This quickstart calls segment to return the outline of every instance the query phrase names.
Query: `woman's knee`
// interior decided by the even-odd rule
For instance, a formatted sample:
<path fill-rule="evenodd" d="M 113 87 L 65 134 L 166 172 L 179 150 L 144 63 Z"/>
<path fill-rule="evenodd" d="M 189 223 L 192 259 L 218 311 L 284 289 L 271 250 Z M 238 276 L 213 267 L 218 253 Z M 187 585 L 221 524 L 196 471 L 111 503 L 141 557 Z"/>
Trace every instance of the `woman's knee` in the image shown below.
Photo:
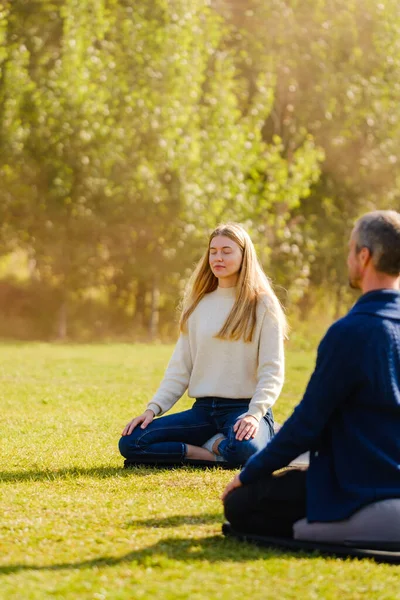
<path fill-rule="evenodd" d="M 120 453 L 124 458 L 128 458 L 131 448 L 131 444 L 129 438 L 129 436 L 122 436 L 119 441 L 119 445 L 118 443 Z"/>
<path fill-rule="evenodd" d="M 245 464 L 249 458 L 259 450 L 258 444 L 253 440 L 245 440 L 239 441 L 234 436 L 230 436 L 225 445 L 222 442 L 219 451 L 223 458 L 229 462 L 230 464 L 240 466 Z"/>
<path fill-rule="evenodd" d="M 119 450 L 121 454 L 124 458 L 130 458 L 133 453 L 137 452 L 140 448 L 139 441 L 139 437 L 136 430 L 129 435 L 121 437 L 119 441 Z"/>
<path fill-rule="evenodd" d="M 227 439 L 223 441 L 219 447 L 219 451 L 223 458 L 233 465 L 241 466 L 245 464 L 250 457 L 266 446 L 273 436 L 273 428 L 263 420 L 259 423 L 259 428 L 255 438 L 247 440 L 236 440 L 236 433 L 232 426 L 227 434 Z"/>

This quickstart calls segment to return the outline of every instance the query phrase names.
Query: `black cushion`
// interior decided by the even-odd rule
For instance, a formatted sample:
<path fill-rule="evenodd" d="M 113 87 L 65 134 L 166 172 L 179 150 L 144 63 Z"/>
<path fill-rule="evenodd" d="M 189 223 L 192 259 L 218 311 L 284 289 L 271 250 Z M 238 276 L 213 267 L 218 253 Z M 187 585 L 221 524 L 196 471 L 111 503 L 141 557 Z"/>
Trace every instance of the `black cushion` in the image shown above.
<path fill-rule="evenodd" d="M 345 544 L 343 545 L 309 541 L 297 540 L 290 538 L 266 536 L 245 533 L 234 530 L 229 523 L 225 523 L 222 528 L 223 534 L 244 541 L 253 543 L 269 548 L 287 550 L 295 552 L 315 552 L 332 556 L 343 557 L 371 558 L 378 562 L 384 562 L 394 564 L 400 564 L 400 547 L 398 543 L 394 542 L 379 543 L 373 542 L 359 542 L 357 546 Z"/>
<path fill-rule="evenodd" d="M 210 461 L 204 460 L 185 459 L 180 461 L 172 461 L 168 459 L 164 461 L 155 460 L 151 458 L 144 458 L 139 461 L 131 461 L 127 459 L 124 462 L 124 468 L 130 468 L 144 466 L 165 469 L 170 469 L 184 466 L 188 466 L 200 468 L 216 468 L 228 470 L 236 470 L 241 467 L 231 465 L 225 462 Z"/>

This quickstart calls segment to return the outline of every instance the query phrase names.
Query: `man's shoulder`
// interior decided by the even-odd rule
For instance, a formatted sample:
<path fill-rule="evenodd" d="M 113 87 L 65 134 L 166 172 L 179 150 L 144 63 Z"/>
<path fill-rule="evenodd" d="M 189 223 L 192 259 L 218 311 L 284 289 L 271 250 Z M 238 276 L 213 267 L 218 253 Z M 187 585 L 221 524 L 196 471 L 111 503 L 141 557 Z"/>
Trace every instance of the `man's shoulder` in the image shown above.
<path fill-rule="evenodd" d="M 327 330 L 326 334 L 328 334 L 332 336 L 345 334 L 356 326 L 356 322 L 350 312 L 344 316 L 333 323 L 330 326 Z"/>
<path fill-rule="evenodd" d="M 349 312 L 348 314 L 334 322 L 328 329 L 325 335 L 321 341 L 321 343 L 327 343 L 345 347 L 356 345 L 363 340 L 368 330 L 366 326 L 365 320 L 362 315 L 356 315 Z"/>
<path fill-rule="evenodd" d="M 378 318 L 371 314 L 358 313 L 350 311 L 346 315 L 333 323 L 328 329 L 325 335 L 321 341 L 321 345 L 333 345 L 338 348 L 346 349 L 346 351 L 358 350 L 365 345 L 370 345 L 371 339 L 379 340 L 386 336 L 388 324 L 384 319 Z"/>

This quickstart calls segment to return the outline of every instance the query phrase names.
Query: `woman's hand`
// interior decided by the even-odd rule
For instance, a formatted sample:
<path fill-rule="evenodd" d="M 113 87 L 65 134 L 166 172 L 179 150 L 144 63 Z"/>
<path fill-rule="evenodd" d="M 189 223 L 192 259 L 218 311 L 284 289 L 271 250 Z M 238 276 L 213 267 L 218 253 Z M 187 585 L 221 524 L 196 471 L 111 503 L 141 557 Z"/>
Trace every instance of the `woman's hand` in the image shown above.
<path fill-rule="evenodd" d="M 127 424 L 122 433 L 122 436 L 126 436 L 131 434 L 136 427 L 141 423 L 141 429 L 145 429 L 153 420 L 155 416 L 154 412 L 148 408 L 143 414 L 133 419 Z"/>
<path fill-rule="evenodd" d="M 240 480 L 239 475 L 238 473 L 234 478 L 226 487 L 221 497 L 222 501 L 224 502 L 229 493 L 233 491 L 235 489 L 242 486 L 243 485 Z"/>
<path fill-rule="evenodd" d="M 247 415 L 242 418 L 237 420 L 232 430 L 236 433 L 236 439 L 240 441 L 245 440 L 249 440 L 250 438 L 254 438 L 257 433 L 259 427 L 259 423 L 255 417 L 250 415 Z"/>

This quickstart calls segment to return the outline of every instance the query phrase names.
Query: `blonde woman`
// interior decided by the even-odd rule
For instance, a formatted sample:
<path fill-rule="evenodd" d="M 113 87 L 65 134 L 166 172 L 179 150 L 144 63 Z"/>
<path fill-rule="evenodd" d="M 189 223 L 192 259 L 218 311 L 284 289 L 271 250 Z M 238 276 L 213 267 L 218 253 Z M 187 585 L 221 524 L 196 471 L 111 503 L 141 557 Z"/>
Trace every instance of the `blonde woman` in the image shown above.
<path fill-rule="evenodd" d="M 286 331 L 285 316 L 268 280 L 258 261 L 253 243 L 244 229 L 239 224 L 229 223 L 218 227 L 211 234 L 207 250 L 194 271 L 185 296 L 180 323 L 180 336 L 160 386 L 142 415 L 132 419 L 123 430 L 119 446 L 121 454 L 130 462 L 147 464 L 178 463 L 186 460 L 217 461 L 238 467 L 269 442 L 274 433 L 272 407 L 279 395 L 284 381 L 284 359 L 283 342 Z M 196 399 L 191 409 L 162 417 L 180 398 L 188 388 L 188 395 Z"/>

